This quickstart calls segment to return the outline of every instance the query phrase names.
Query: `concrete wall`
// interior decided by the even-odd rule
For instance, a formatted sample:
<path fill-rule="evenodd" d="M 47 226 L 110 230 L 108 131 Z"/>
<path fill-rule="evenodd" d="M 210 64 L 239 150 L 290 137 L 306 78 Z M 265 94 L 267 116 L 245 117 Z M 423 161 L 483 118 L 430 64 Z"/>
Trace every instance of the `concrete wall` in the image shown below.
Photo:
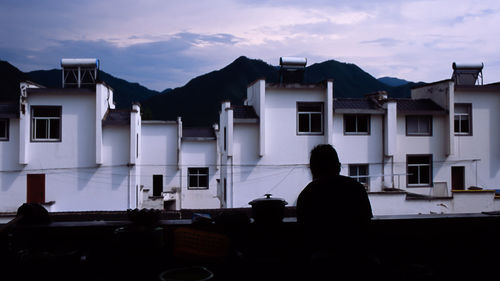
<path fill-rule="evenodd" d="M 466 186 L 472 185 L 492 189 L 500 189 L 498 185 L 500 181 L 500 147 L 499 143 L 500 135 L 500 130 L 498 126 L 498 120 L 500 120 L 500 96 L 494 92 L 479 92 L 455 91 L 455 103 L 472 103 L 472 136 L 454 136 L 455 147 L 453 156 L 448 160 L 455 161 L 463 160 L 471 163 L 466 168 Z M 469 161 L 477 158 L 478 161 Z"/>
<path fill-rule="evenodd" d="M 216 160 L 217 156 L 216 149 L 216 140 L 211 141 L 182 141 L 182 156 L 183 158 L 181 176 L 182 187 L 181 196 L 181 208 L 186 209 L 200 209 L 219 208 L 221 207 L 221 203 L 217 196 L 217 180 L 220 176 L 216 167 Z M 194 190 L 188 188 L 188 168 L 203 168 L 206 167 L 209 169 L 209 189 Z"/>
<path fill-rule="evenodd" d="M 348 164 L 369 164 L 369 169 L 370 181 L 369 185 L 371 191 L 380 191 L 382 182 L 383 142 L 383 115 L 372 114 L 370 117 L 370 135 L 344 135 L 344 114 L 335 114 L 333 120 L 333 147 L 337 150 L 342 167 L 341 174 L 348 175 Z"/>

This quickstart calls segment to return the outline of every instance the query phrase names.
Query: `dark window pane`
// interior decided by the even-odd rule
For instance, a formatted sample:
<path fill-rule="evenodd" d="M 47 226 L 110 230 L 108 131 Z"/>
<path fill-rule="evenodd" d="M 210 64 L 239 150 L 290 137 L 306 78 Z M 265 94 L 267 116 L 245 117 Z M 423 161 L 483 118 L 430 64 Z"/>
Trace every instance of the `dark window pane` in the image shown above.
<path fill-rule="evenodd" d="M 309 115 L 305 114 L 299 114 L 299 132 L 310 132 L 309 123 Z"/>
<path fill-rule="evenodd" d="M 455 116 L 454 121 L 454 132 L 458 133 L 459 131 L 460 133 L 460 127 L 459 123 L 460 125 L 459 117 L 457 116 Z"/>
<path fill-rule="evenodd" d="M 198 177 L 194 175 L 190 175 L 189 178 L 189 186 L 192 187 L 197 187 L 199 186 L 198 183 L 197 179 Z"/>
<path fill-rule="evenodd" d="M 408 167 L 408 184 L 418 184 L 418 167 L 410 167 L 412 166 Z"/>
<path fill-rule="evenodd" d="M 468 116 L 463 116 L 463 117 L 460 121 L 461 129 L 460 127 L 460 132 L 462 133 L 466 133 L 470 132 L 469 127 L 469 121 L 467 117 Z"/>
<path fill-rule="evenodd" d="M 322 112 L 322 105 L 317 103 L 302 103 L 298 104 L 298 112 Z"/>
<path fill-rule="evenodd" d="M 357 176 L 357 166 L 353 165 L 350 165 L 349 168 L 349 176 Z"/>
<path fill-rule="evenodd" d="M 311 114 L 311 132 L 321 132 L 322 130 L 322 125 L 321 127 L 322 120 L 322 116 L 323 115 L 319 114 L 314 113 L 316 114 Z"/>
<path fill-rule="evenodd" d="M 33 113 L 34 117 L 60 117 L 60 108 L 56 107 L 35 107 Z"/>
<path fill-rule="evenodd" d="M 408 116 L 406 121 L 407 129 L 407 133 L 410 134 L 414 133 L 413 134 L 418 132 L 418 119 L 414 116 Z"/>
<path fill-rule="evenodd" d="M 55 139 L 59 139 L 60 135 L 60 120 L 56 119 L 50 119 L 50 137 L 48 138 Z"/>
<path fill-rule="evenodd" d="M 349 115 L 344 115 L 345 132 L 356 132 L 356 120 L 355 116 Z"/>
<path fill-rule="evenodd" d="M 7 132 L 8 132 L 7 120 L 0 120 L 0 138 L 7 138 L 8 134 Z"/>
<path fill-rule="evenodd" d="M 40 120 L 35 120 L 35 125 L 36 129 L 35 134 L 35 138 L 40 139 L 45 139 L 49 136 L 47 136 L 47 132 L 48 120 L 44 119 Z"/>
<path fill-rule="evenodd" d="M 409 156 L 407 159 L 408 164 L 430 164 L 430 160 L 428 156 Z"/>
<path fill-rule="evenodd" d="M 370 117 L 361 115 L 357 117 L 358 121 L 358 132 L 364 133 L 368 133 L 369 131 L 369 118 Z"/>
<path fill-rule="evenodd" d="M 421 166 L 420 169 L 420 183 L 423 184 L 430 184 L 430 166 Z"/>
<path fill-rule="evenodd" d="M 430 134 L 430 128 L 431 120 L 429 117 L 425 116 L 423 118 L 422 116 L 419 122 L 419 133 L 426 134 Z"/>
<path fill-rule="evenodd" d="M 208 176 L 206 175 L 202 175 L 204 176 L 199 176 L 199 185 L 197 186 L 202 187 L 208 187 Z"/>
<path fill-rule="evenodd" d="M 368 175 L 368 166 L 366 165 L 360 165 L 359 168 L 359 175 Z"/>

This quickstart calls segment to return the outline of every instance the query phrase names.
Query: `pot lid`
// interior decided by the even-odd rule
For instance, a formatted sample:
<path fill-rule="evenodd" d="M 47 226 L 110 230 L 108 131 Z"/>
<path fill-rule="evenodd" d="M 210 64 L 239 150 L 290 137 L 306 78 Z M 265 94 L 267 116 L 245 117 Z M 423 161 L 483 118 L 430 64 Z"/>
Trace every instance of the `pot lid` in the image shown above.
<path fill-rule="evenodd" d="M 282 205 L 286 205 L 288 204 L 284 199 L 280 198 L 271 198 L 272 194 L 266 194 L 264 196 L 266 197 L 262 198 L 259 198 L 255 199 L 248 203 L 248 204 L 252 205 L 262 203 L 268 202 L 272 202 L 281 203 Z"/>

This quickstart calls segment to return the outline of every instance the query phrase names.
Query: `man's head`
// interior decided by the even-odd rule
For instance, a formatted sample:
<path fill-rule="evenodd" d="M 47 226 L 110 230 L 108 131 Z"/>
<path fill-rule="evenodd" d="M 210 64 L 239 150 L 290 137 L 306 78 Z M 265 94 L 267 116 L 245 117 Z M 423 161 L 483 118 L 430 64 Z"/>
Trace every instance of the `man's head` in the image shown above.
<path fill-rule="evenodd" d="M 310 167 L 313 179 L 317 179 L 321 177 L 335 175 L 339 175 L 341 165 L 336 151 L 331 145 L 327 144 L 322 144 L 315 146 L 311 152 L 310 161 Z"/>

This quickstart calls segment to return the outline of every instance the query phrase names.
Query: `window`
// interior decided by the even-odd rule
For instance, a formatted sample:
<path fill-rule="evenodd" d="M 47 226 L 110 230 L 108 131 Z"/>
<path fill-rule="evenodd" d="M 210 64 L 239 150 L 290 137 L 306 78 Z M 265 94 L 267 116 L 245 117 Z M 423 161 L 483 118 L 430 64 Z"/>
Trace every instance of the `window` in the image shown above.
<path fill-rule="evenodd" d="M 406 116 L 406 135 L 409 136 L 431 136 L 432 134 L 432 116 L 428 115 L 424 116 Z"/>
<path fill-rule="evenodd" d="M 454 105 L 455 110 L 454 121 L 454 129 L 455 135 L 472 135 L 472 112 L 471 108 L 472 108 L 471 104 L 462 104 L 458 103 Z"/>
<path fill-rule="evenodd" d="M 31 116 L 32 122 L 31 121 L 32 131 L 32 141 L 61 141 L 61 107 L 53 106 L 32 106 Z"/>
<path fill-rule="evenodd" d="M 369 183 L 369 176 L 368 178 L 369 172 L 369 166 L 366 164 L 350 164 L 349 167 L 349 176 L 353 178 L 365 186 L 365 187 L 368 191 Z"/>
<path fill-rule="evenodd" d="M 317 102 L 298 102 L 297 105 L 297 134 L 323 134 L 323 103 Z"/>
<path fill-rule="evenodd" d="M 344 134 L 349 135 L 369 135 L 370 133 L 370 115 L 354 114 L 345 114 L 344 117 Z"/>
<path fill-rule="evenodd" d="M 205 167 L 206 168 L 188 168 L 188 189 L 208 189 L 208 175 L 209 169 Z"/>
<path fill-rule="evenodd" d="M 0 141 L 8 141 L 9 139 L 9 119 L 0 119 Z"/>
<path fill-rule="evenodd" d="M 163 191 L 163 175 L 153 175 L 153 196 L 161 196 Z"/>
<path fill-rule="evenodd" d="M 410 186 L 432 186 L 432 155 L 407 155 L 407 184 L 410 188 Z"/>

